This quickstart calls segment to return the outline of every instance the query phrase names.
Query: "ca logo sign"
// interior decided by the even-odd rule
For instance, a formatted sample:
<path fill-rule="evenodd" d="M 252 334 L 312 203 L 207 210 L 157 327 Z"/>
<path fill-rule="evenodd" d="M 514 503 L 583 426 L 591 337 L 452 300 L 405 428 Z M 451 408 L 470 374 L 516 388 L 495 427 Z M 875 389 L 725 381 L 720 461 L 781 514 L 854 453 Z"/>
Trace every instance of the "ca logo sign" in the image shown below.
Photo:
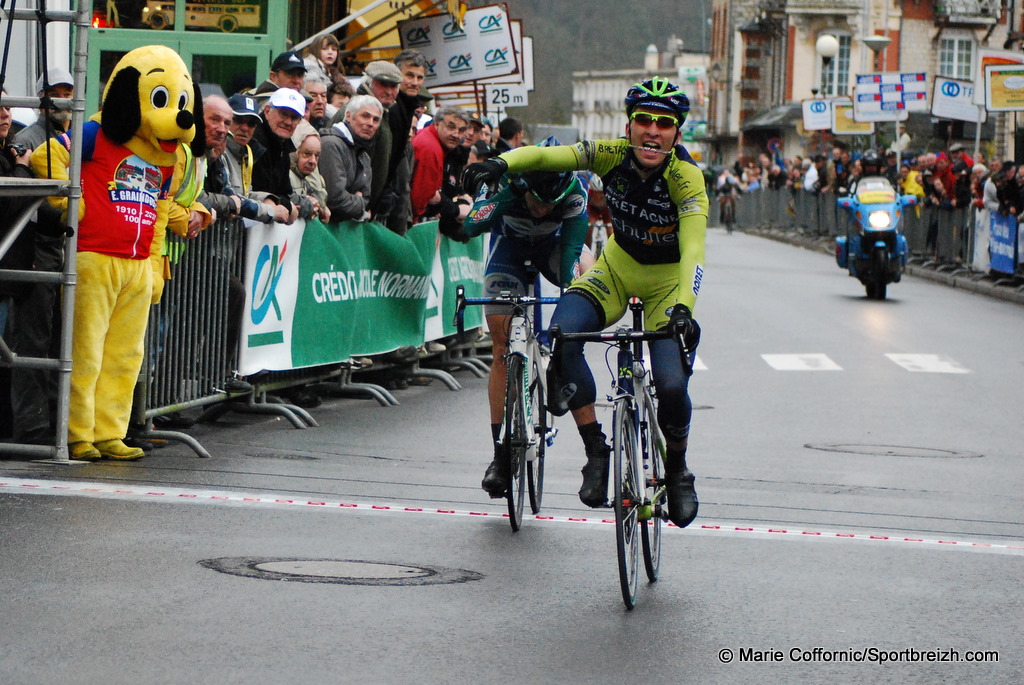
<path fill-rule="evenodd" d="M 253 301 L 251 316 L 252 322 L 257 325 L 261 324 L 266 317 L 272 305 L 279 321 L 283 318 L 280 307 L 276 300 L 276 289 L 283 272 L 283 259 L 287 249 L 287 243 L 280 247 L 276 246 L 264 245 L 259 253 L 254 271 L 252 287 Z"/>

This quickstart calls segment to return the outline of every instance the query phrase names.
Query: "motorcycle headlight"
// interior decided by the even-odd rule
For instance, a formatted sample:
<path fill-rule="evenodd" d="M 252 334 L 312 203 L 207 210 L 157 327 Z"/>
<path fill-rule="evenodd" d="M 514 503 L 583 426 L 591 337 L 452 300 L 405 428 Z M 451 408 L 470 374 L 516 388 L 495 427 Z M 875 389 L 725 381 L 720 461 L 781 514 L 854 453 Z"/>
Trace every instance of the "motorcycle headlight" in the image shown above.
<path fill-rule="evenodd" d="M 890 214 L 886 211 L 879 210 L 869 213 L 868 222 L 871 227 L 875 229 L 884 229 L 889 227 L 891 223 L 891 219 Z"/>

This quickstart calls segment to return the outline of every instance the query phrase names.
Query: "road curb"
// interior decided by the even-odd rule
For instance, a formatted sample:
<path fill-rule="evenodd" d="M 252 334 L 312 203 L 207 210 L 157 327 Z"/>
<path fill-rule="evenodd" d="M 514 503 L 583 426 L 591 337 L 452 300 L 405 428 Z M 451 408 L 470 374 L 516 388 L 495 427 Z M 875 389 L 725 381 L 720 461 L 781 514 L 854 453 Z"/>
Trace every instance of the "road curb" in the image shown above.
<path fill-rule="evenodd" d="M 977 294 L 1007 301 L 1024 306 L 1024 291 L 1017 287 L 996 285 L 989 276 L 972 275 L 968 273 L 949 273 L 916 264 L 907 264 L 906 274 L 944 284 L 949 287 L 958 288 Z M 808 235 L 792 230 L 763 228 L 759 229 L 743 229 L 747 234 L 796 246 L 834 256 L 834 239 Z"/>

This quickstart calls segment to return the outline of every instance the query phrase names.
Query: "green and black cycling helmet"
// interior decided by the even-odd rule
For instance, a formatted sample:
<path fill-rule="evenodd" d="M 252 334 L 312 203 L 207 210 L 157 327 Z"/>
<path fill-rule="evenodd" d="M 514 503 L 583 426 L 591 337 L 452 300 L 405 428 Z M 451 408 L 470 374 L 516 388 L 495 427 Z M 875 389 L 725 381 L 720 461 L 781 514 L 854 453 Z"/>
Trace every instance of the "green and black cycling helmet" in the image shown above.
<path fill-rule="evenodd" d="M 647 108 L 664 110 L 676 115 L 680 125 L 684 122 L 690 108 L 689 100 L 680 88 L 663 77 L 655 77 L 635 84 L 629 90 L 625 98 L 625 104 L 627 116 L 632 115 L 634 109 L 641 105 Z"/>
<path fill-rule="evenodd" d="M 548 204 L 555 204 L 564 199 L 572 188 L 575 175 L 572 171 L 530 171 L 520 174 L 512 184 L 521 196 L 529 192 L 539 201 Z M 555 136 L 550 136 L 538 144 L 539 147 L 547 147 L 561 145 Z"/>

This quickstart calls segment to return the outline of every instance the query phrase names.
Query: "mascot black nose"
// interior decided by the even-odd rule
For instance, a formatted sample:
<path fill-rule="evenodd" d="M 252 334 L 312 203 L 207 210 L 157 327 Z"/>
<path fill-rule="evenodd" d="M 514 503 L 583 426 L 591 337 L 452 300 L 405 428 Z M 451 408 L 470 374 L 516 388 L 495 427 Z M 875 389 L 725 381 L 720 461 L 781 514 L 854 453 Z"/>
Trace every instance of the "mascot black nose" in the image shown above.
<path fill-rule="evenodd" d="M 176 117 L 176 124 L 182 129 L 190 129 L 194 123 L 194 117 L 192 113 L 186 110 L 180 110 Z"/>

